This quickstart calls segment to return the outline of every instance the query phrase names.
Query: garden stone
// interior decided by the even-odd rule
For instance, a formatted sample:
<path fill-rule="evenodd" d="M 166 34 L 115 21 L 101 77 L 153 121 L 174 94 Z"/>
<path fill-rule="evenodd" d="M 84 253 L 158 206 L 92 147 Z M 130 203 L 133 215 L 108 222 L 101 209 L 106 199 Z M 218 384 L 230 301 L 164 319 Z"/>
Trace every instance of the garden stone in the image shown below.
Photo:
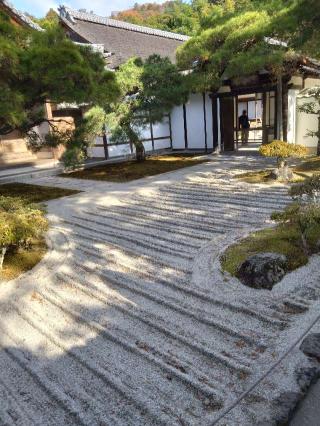
<path fill-rule="evenodd" d="M 320 333 L 314 333 L 310 334 L 305 338 L 300 346 L 300 350 L 306 355 L 315 358 L 319 361 L 320 361 Z"/>
<path fill-rule="evenodd" d="M 278 253 L 259 253 L 251 256 L 242 263 L 238 269 L 237 276 L 243 284 L 253 288 L 271 290 L 275 284 L 279 282 L 284 276 L 287 270 L 287 257 Z"/>
<path fill-rule="evenodd" d="M 278 168 L 273 170 L 271 174 L 272 178 L 273 178 L 280 181 L 288 181 L 292 179 L 293 179 L 294 175 L 292 170 L 287 166 L 283 166 L 285 167 Z"/>

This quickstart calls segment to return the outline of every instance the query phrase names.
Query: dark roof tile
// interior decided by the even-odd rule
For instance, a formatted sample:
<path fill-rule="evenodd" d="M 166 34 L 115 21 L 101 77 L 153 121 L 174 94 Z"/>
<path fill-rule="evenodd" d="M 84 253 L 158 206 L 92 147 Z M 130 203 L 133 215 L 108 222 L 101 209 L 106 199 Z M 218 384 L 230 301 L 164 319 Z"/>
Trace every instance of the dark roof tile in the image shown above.
<path fill-rule="evenodd" d="M 189 39 L 189 37 L 182 35 L 145 27 L 135 25 L 124 22 L 102 17 L 92 14 L 75 11 L 62 5 L 60 8 L 60 18 L 63 24 L 68 27 L 70 36 L 74 41 L 83 42 L 87 42 L 95 44 L 103 44 L 106 52 L 113 54 L 106 60 L 110 68 L 115 68 L 126 61 L 130 58 L 136 56 L 145 59 L 153 54 L 158 54 L 162 56 L 168 56 L 174 63 L 176 49 L 185 41 Z"/>

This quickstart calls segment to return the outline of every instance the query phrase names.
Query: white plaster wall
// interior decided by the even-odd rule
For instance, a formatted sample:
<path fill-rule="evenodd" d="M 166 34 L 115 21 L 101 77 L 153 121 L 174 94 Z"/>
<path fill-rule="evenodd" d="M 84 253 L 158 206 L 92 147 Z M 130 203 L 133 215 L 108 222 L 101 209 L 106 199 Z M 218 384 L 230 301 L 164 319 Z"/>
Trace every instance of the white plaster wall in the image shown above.
<path fill-rule="evenodd" d="M 101 158 L 105 158 L 104 149 L 103 147 L 92 147 L 88 149 L 88 153 L 89 157 Z"/>
<path fill-rule="evenodd" d="M 145 141 L 147 142 L 143 142 L 144 147 L 146 152 L 151 151 L 153 150 L 152 143 L 152 141 Z"/>
<path fill-rule="evenodd" d="M 204 115 L 203 102 L 203 98 L 202 94 L 192 94 L 186 106 L 187 129 L 188 139 L 188 149 L 204 149 L 205 145 Z"/>
<path fill-rule="evenodd" d="M 174 149 L 185 149 L 184 128 L 183 112 L 183 108 L 182 106 L 178 106 L 173 109 L 171 113 L 172 132 L 173 148 Z"/>
<path fill-rule="evenodd" d="M 317 138 L 315 137 L 307 136 L 308 131 L 316 131 L 318 124 L 317 116 L 312 114 L 307 114 L 299 111 L 298 106 L 303 104 L 303 103 L 311 101 L 312 103 L 312 98 L 302 99 L 297 98 L 296 121 L 296 130 L 295 143 L 303 145 L 309 148 L 316 148 L 317 144 Z"/>
<path fill-rule="evenodd" d="M 138 134 L 140 139 L 142 140 L 147 139 L 151 139 L 151 134 L 150 125 L 149 125 L 142 127 L 134 126 L 134 130 L 136 130 Z"/>
<path fill-rule="evenodd" d="M 169 148 L 171 147 L 171 143 L 169 138 L 167 139 L 158 140 L 154 141 L 155 150 L 157 150 Z"/>
<path fill-rule="evenodd" d="M 154 138 L 163 137 L 169 137 L 170 135 L 169 118 L 165 116 L 162 122 L 153 124 L 153 134 Z"/>
<path fill-rule="evenodd" d="M 287 141 L 292 144 L 294 144 L 296 139 L 296 116 L 297 104 L 296 106 L 297 100 L 297 95 L 299 92 L 299 90 L 291 89 L 289 89 L 288 94 L 288 107 L 287 128 Z"/>
<path fill-rule="evenodd" d="M 131 154 L 130 145 L 128 144 L 124 144 L 120 145 L 109 145 L 108 148 L 109 158 L 120 156 L 124 156 L 129 155 Z"/>

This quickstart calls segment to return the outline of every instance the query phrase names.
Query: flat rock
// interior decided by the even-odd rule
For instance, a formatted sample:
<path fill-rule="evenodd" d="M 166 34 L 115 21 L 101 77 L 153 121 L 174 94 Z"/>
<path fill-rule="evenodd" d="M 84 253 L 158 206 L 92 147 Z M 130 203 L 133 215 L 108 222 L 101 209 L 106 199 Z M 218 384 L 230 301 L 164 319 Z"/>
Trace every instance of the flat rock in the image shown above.
<path fill-rule="evenodd" d="M 259 253 L 251 256 L 242 263 L 238 269 L 237 276 L 243 284 L 256 289 L 266 289 L 271 290 L 275 284 L 279 282 L 283 278 L 287 271 L 287 257 L 278 253 Z"/>
<path fill-rule="evenodd" d="M 308 356 L 315 358 L 319 361 L 320 361 L 320 333 L 313 333 L 311 334 L 310 334 L 305 338 L 300 346 L 300 350 L 305 354 Z"/>

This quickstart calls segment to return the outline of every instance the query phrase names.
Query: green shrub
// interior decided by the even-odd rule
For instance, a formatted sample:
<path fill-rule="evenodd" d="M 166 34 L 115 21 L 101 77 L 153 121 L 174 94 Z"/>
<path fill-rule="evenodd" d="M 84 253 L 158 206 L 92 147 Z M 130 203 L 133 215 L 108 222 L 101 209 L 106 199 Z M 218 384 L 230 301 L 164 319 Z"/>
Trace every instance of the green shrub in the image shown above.
<path fill-rule="evenodd" d="M 283 159 L 291 157 L 302 157 L 306 155 L 307 151 L 306 147 L 299 145 L 290 144 L 286 142 L 279 140 L 274 140 L 273 142 L 266 144 L 261 145 L 259 150 L 260 154 L 266 157 L 275 157 L 279 159 Z"/>
<path fill-rule="evenodd" d="M 3 261 L 6 253 L 8 249 L 23 247 L 27 247 L 33 238 L 39 238 L 47 228 L 47 221 L 44 215 L 44 210 L 37 205 L 27 203 L 21 199 L 1 196 L 0 199 L 0 269 L 2 269 Z"/>
<path fill-rule="evenodd" d="M 320 195 L 320 175 L 313 175 L 310 177 L 306 178 L 304 182 L 294 185 L 289 189 L 289 194 L 294 198 L 300 199 L 301 201 L 305 200 L 311 202 L 315 202 L 319 201 Z"/>

